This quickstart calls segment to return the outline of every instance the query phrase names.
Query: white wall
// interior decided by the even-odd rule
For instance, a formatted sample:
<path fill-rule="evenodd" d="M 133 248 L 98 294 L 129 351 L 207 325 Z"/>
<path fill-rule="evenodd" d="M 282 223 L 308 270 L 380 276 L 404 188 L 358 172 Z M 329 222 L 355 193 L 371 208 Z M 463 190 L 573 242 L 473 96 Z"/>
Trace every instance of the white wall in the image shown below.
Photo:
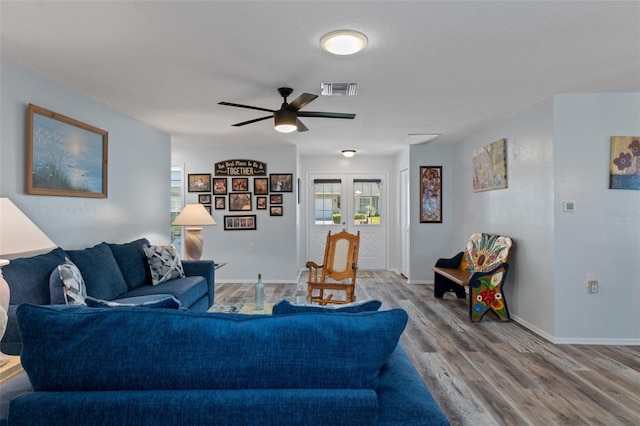
<path fill-rule="evenodd" d="M 608 187 L 611 136 L 640 136 L 640 94 L 580 94 L 576 95 L 558 95 L 554 97 L 555 239 L 555 258 L 556 338 L 567 343 L 596 340 L 601 343 L 614 343 L 634 339 L 636 344 L 640 344 L 640 232 L 640 190 L 613 190 Z M 587 273 L 595 273 L 600 285 L 598 294 L 587 293 Z M 576 209 L 575 213 L 562 213 L 561 200 L 575 200 Z"/>
<path fill-rule="evenodd" d="M 452 257 L 465 247 L 455 241 L 454 232 L 458 224 L 454 222 L 453 210 L 453 200 L 459 196 L 453 189 L 454 175 L 461 172 L 454 165 L 453 157 L 454 147 L 449 144 L 441 144 L 435 142 L 419 145 L 414 145 L 410 147 L 410 235 L 410 276 L 412 284 L 433 283 L 433 273 L 432 268 L 440 257 Z M 443 219 L 442 223 L 420 223 L 420 166 L 442 166 L 442 211 Z"/>
<path fill-rule="evenodd" d="M 214 139 L 186 136 L 173 136 L 171 140 L 172 151 L 171 158 L 172 165 L 184 167 L 185 179 L 188 173 L 210 173 L 214 177 L 214 166 L 216 162 L 233 159 L 249 159 L 264 162 L 267 166 L 267 174 L 280 173 L 293 173 L 294 191 L 290 193 L 283 193 L 283 216 L 269 216 L 269 210 L 256 210 L 255 205 L 249 214 L 256 214 L 256 230 L 236 231 L 224 231 L 223 215 L 241 215 L 243 212 L 228 212 L 228 196 L 226 210 L 213 210 L 213 215 L 218 225 L 204 228 L 202 232 L 204 241 L 203 259 L 213 259 L 217 262 L 227 262 L 226 266 L 216 271 L 216 282 L 254 282 L 260 272 L 264 282 L 295 283 L 298 277 L 298 265 L 297 206 L 296 192 L 297 166 L 297 150 L 295 146 L 287 145 L 263 147 L 246 145 L 230 146 L 219 146 Z M 185 192 L 185 203 L 198 202 L 198 194 Z M 250 177 L 250 188 L 253 189 L 253 178 Z M 252 244 L 256 251 L 249 251 Z"/>
<path fill-rule="evenodd" d="M 454 204 L 462 216 L 455 239 L 461 248 L 470 234 L 477 231 L 509 235 L 514 238 L 516 246 L 505 288 L 506 296 L 512 317 L 550 340 L 562 343 L 640 343 L 640 262 L 640 191 L 608 190 L 609 138 L 614 135 L 640 135 L 640 94 L 615 94 L 610 95 L 558 95 L 510 117 L 458 144 L 455 150 L 456 168 L 463 172 L 453 176 L 459 197 Z M 473 193 L 471 186 L 471 160 L 475 149 L 502 138 L 508 139 L 508 189 Z M 600 293 L 593 295 L 586 293 L 586 275 L 589 271 L 596 273 L 601 283 Z M 577 212 L 561 213 L 561 200 L 576 200 Z M 613 211 L 627 212 L 627 216 L 613 217 L 606 213 Z"/>
<path fill-rule="evenodd" d="M 86 247 L 102 242 L 126 242 L 144 235 L 155 243 L 166 243 L 170 241 L 169 226 L 170 143 L 169 136 L 36 73 L 5 58 L 0 58 L 1 118 L 0 195 L 8 197 L 59 246 L 69 249 Z M 29 102 L 105 130 L 109 132 L 108 163 L 108 199 L 30 195 L 25 194 L 27 106 Z"/>

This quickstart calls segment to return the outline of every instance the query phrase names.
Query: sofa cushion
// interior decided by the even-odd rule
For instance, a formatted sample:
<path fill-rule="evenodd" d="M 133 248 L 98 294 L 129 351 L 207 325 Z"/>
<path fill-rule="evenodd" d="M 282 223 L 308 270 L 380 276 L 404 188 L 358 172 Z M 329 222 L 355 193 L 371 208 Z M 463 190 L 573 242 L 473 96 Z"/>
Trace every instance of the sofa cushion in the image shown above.
<path fill-rule="evenodd" d="M 215 314 L 174 310 L 133 308 L 108 309 L 79 306 L 41 306 L 26 304 L 18 307 L 17 312 L 23 343 L 21 362 L 31 381 L 35 390 L 120 390 L 322 388 L 377 389 L 381 368 L 395 348 L 408 319 L 406 312 L 400 309 L 352 314 L 319 315 L 314 313 L 306 314 L 270 316 Z"/>
<path fill-rule="evenodd" d="M 127 292 L 127 285 L 110 248 L 107 244 L 103 242 L 93 247 L 80 250 L 67 250 L 68 255 L 77 266 L 81 273 L 85 282 L 87 290 L 87 295 L 100 299 L 111 300 L 124 293 Z"/>
<path fill-rule="evenodd" d="M 188 308 L 200 299 L 207 294 L 208 289 L 207 282 L 203 277 L 196 276 L 194 277 L 185 277 L 172 280 L 168 283 L 164 283 L 154 286 L 148 285 L 136 288 L 120 296 L 116 301 L 123 297 L 127 298 L 150 295 L 169 294 L 179 300 L 183 307 Z"/>
<path fill-rule="evenodd" d="M 69 305 L 84 305 L 87 296 L 85 283 L 81 274 L 77 267 L 69 258 L 65 258 L 65 262 L 57 267 L 52 274 L 57 273 L 59 278 L 63 285 L 63 294 L 65 299 L 65 303 Z"/>
<path fill-rule="evenodd" d="M 60 248 L 56 248 L 48 253 L 26 258 L 19 258 L 11 261 L 10 264 L 2 268 L 2 273 L 10 288 L 10 303 L 16 305 L 24 303 L 41 304 L 51 304 L 48 282 L 51 273 L 58 265 L 63 264 L 66 256 L 65 251 Z"/>
<path fill-rule="evenodd" d="M 273 306 L 272 314 L 276 315 L 300 313 L 308 313 L 312 312 L 324 314 L 339 313 L 353 313 L 377 311 L 380 307 L 382 303 L 377 300 L 369 300 L 342 305 L 335 307 L 327 307 L 315 305 L 305 305 L 293 304 L 286 300 L 282 300 Z"/>
<path fill-rule="evenodd" d="M 181 309 L 181 304 L 177 299 L 170 295 L 165 295 L 160 297 L 148 296 L 133 297 L 120 299 L 116 301 L 109 301 L 93 298 L 89 296 L 85 298 L 86 305 L 89 307 L 110 308 L 135 307 L 169 309 Z"/>
<path fill-rule="evenodd" d="M 142 246 L 149 245 L 149 241 L 145 237 L 131 242 L 123 244 L 119 244 L 107 243 L 114 257 L 127 284 L 129 290 L 151 283 L 151 277 L 146 255 Z"/>
<path fill-rule="evenodd" d="M 152 280 L 152 285 L 155 285 L 184 276 L 184 271 L 176 249 L 173 245 L 164 246 L 152 245 L 145 245 L 143 249 L 148 261 Z"/>

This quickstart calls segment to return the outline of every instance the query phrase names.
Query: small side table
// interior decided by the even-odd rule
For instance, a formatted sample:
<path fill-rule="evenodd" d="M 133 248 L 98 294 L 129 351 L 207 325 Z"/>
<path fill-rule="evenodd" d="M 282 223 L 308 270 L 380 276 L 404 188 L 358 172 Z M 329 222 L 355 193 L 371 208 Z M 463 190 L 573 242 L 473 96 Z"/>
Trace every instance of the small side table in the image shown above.
<path fill-rule="evenodd" d="M 9 356 L 9 361 L 0 367 L 0 385 L 4 384 L 16 376 L 24 371 L 21 365 L 19 356 Z"/>

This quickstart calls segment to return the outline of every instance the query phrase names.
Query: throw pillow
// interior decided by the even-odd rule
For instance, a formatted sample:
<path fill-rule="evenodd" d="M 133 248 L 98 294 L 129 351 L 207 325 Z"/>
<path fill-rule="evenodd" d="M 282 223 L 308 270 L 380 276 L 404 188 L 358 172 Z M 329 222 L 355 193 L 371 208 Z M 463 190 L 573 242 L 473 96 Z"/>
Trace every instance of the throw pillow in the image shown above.
<path fill-rule="evenodd" d="M 173 245 L 164 246 L 152 245 L 145 245 L 143 248 L 149 264 L 152 280 L 152 285 L 156 285 L 174 279 L 184 277 L 184 272 L 183 267 L 178 255 L 177 250 Z"/>
<path fill-rule="evenodd" d="M 66 305 L 85 305 L 85 298 L 87 297 L 86 288 L 83 278 L 78 268 L 69 258 L 65 258 L 64 264 L 58 266 L 57 269 L 59 276 L 64 285 L 63 290 Z"/>
<path fill-rule="evenodd" d="M 76 264 L 81 273 L 86 284 L 87 294 L 93 297 L 108 300 L 112 300 L 128 291 L 127 284 L 108 245 L 104 242 L 92 247 L 79 250 L 67 250 L 66 252 L 73 263 Z"/>
<path fill-rule="evenodd" d="M 97 299 L 89 296 L 85 298 L 86 305 L 89 307 L 105 307 L 109 308 L 122 307 L 138 307 L 149 308 L 172 309 L 181 309 L 181 303 L 175 297 L 171 296 L 164 297 L 160 299 L 137 302 L 129 299 L 127 303 L 123 298 L 123 302 L 111 301 Z"/>
<path fill-rule="evenodd" d="M 127 284 L 129 291 L 142 286 L 150 284 L 151 278 L 146 256 L 144 252 L 143 247 L 150 244 L 146 238 L 141 238 L 128 243 L 122 244 L 107 243 L 109 246 Z"/>
<path fill-rule="evenodd" d="M 274 315 L 278 315 L 298 313 L 356 313 L 377 311 L 380 307 L 382 303 L 377 300 L 370 300 L 343 305 L 336 307 L 326 307 L 314 305 L 299 305 L 293 304 L 286 300 L 283 300 L 274 305 L 272 313 Z"/>

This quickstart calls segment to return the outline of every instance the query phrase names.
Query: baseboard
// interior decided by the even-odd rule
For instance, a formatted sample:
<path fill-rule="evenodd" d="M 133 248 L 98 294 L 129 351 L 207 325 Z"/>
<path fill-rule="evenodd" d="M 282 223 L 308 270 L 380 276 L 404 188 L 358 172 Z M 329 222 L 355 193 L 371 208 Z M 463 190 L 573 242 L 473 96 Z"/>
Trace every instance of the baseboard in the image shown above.
<path fill-rule="evenodd" d="M 218 280 L 216 279 L 215 283 L 218 284 L 255 284 L 256 280 L 236 279 L 230 279 Z M 299 280 L 266 280 L 262 279 L 264 284 L 297 284 Z"/>
<path fill-rule="evenodd" d="M 435 281 L 431 280 L 408 280 L 407 283 L 413 285 L 433 285 Z"/>
<path fill-rule="evenodd" d="M 631 346 L 640 345 L 640 339 L 630 338 L 576 338 L 572 337 L 566 338 L 557 338 L 524 320 L 516 315 L 512 315 L 512 319 L 524 327 L 554 344 L 588 345 L 624 346 Z"/>

